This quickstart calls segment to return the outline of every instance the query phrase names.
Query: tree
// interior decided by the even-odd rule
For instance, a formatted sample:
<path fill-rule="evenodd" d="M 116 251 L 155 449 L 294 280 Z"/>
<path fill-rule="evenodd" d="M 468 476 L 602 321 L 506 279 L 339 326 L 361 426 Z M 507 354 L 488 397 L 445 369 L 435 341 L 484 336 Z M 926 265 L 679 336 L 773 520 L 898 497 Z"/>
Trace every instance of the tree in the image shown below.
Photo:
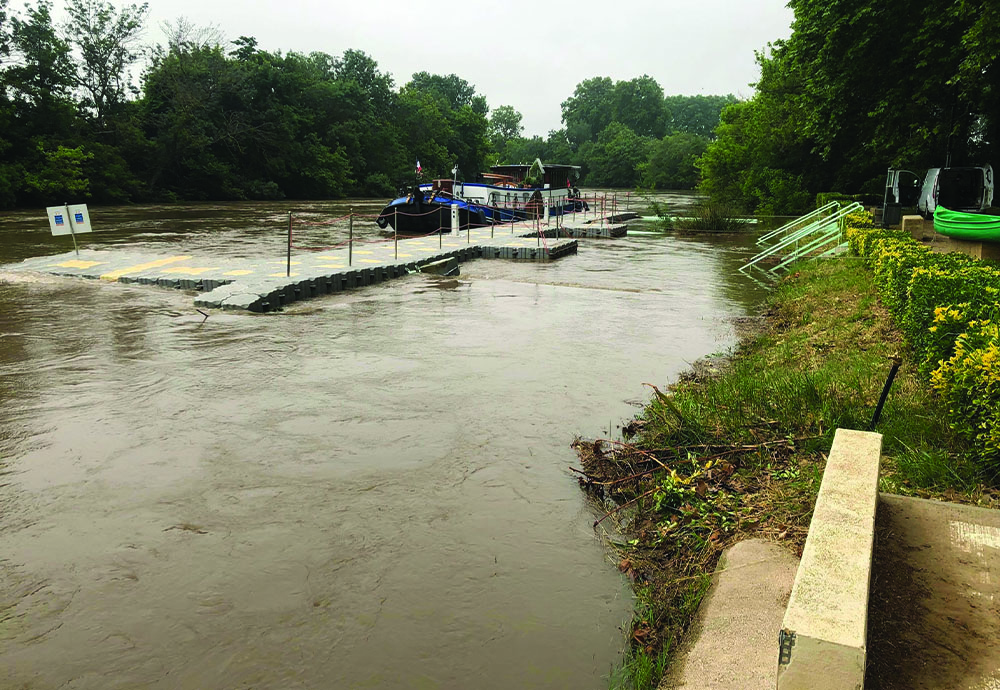
<path fill-rule="evenodd" d="M 640 165 L 639 174 L 642 186 L 655 189 L 693 189 L 698 181 L 697 160 L 707 149 L 709 142 L 707 137 L 685 132 L 680 132 L 663 138 L 651 145 L 649 157 L 645 163 Z"/>
<path fill-rule="evenodd" d="M 74 148 L 59 146 L 50 151 L 39 142 L 38 149 L 42 162 L 36 170 L 26 173 L 25 180 L 28 188 L 39 194 L 41 198 L 50 203 L 84 195 L 89 190 L 89 180 L 84 176 L 83 165 L 94 156 L 85 152 L 82 146 Z"/>
<path fill-rule="evenodd" d="M 96 125 L 101 129 L 107 125 L 109 115 L 124 103 L 130 88 L 129 69 L 138 58 L 137 44 L 148 12 L 148 4 L 124 6 L 120 12 L 103 0 L 68 0 L 66 8 L 71 20 L 65 27 L 68 42 L 75 46 L 80 53 L 81 63 L 76 84 L 88 94 L 83 105 L 93 110 Z"/>
<path fill-rule="evenodd" d="M 204 27 L 197 26 L 187 18 L 182 16 L 171 22 L 161 22 L 161 29 L 167 38 L 167 49 L 176 50 L 190 50 L 223 46 L 224 41 L 223 32 L 217 26 L 211 25 Z"/>
<path fill-rule="evenodd" d="M 569 141 L 575 146 L 579 146 L 585 142 L 592 141 L 613 121 L 615 113 L 614 85 L 611 79 L 606 77 L 596 77 L 579 83 L 575 88 L 573 95 L 561 104 L 562 118 Z"/>
<path fill-rule="evenodd" d="M 442 100 L 449 109 L 455 110 L 465 106 L 472 106 L 476 95 L 474 86 L 454 74 L 444 75 L 433 75 L 425 71 L 414 73 L 408 85 L 411 89 L 428 93 Z"/>
<path fill-rule="evenodd" d="M 612 122 L 599 134 L 596 142 L 580 149 L 584 164 L 587 169 L 586 185 L 594 186 L 635 187 L 638 180 L 637 171 L 638 165 L 648 158 L 652 140 L 638 135 L 625 125 L 618 122 Z"/>
<path fill-rule="evenodd" d="M 9 58 L 11 46 L 10 19 L 7 8 L 9 3 L 8 0 L 0 0 L 0 66 L 3 66 Z"/>
<path fill-rule="evenodd" d="M 613 119 L 625 125 L 640 136 L 660 138 L 665 134 L 665 118 L 663 90 L 655 80 L 646 74 L 628 81 L 620 81 L 615 84 L 613 96 Z"/>
<path fill-rule="evenodd" d="M 495 152 L 503 152 L 508 142 L 520 136 L 523 130 L 521 113 L 509 105 L 502 105 L 493 110 L 489 120 L 488 136 Z"/>
<path fill-rule="evenodd" d="M 719 124 L 721 112 L 725 106 L 735 103 L 737 98 L 730 94 L 725 96 L 711 95 L 697 95 L 691 96 L 677 95 L 666 97 L 664 103 L 666 114 L 666 133 L 682 132 L 710 138 L 714 138 L 715 129 Z"/>

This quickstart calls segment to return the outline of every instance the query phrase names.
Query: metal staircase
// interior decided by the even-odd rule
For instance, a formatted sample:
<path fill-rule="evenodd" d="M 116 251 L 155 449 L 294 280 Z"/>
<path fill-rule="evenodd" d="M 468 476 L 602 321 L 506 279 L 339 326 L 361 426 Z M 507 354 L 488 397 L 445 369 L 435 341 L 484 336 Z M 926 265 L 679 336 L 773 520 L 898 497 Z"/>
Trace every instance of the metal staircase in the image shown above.
<path fill-rule="evenodd" d="M 751 268 L 755 268 L 769 278 L 777 279 L 779 272 L 799 260 L 831 256 L 843 250 L 847 243 L 844 234 L 844 221 L 848 215 L 863 211 L 863 207 L 858 201 L 842 207 L 838 201 L 830 203 L 775 230 L 767 233 L 757 240 L 757 244 L 765 248 L 740 268 L 741 272 L 748 273 Z M 766 267 L 760 263 L 768 259 L 778 262 L 774 265 Z"/>

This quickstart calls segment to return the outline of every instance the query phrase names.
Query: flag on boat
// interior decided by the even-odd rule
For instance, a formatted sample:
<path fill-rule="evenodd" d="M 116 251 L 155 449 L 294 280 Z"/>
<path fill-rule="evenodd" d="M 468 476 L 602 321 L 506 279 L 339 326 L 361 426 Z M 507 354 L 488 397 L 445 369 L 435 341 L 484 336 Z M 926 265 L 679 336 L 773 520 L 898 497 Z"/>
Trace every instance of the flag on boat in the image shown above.
<path fill-rule="evenodd" d="M 418 175 L 422 172 L 422 168 L 419 159 L 417 159 L 416 164 L 416 171 Z"/>

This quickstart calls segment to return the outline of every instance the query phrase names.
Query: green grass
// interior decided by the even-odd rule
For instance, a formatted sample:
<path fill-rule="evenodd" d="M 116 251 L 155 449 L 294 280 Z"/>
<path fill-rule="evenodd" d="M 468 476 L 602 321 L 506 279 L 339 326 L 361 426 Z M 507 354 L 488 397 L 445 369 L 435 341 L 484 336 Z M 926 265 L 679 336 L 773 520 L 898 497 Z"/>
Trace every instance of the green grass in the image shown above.
<path fill-rule="evenodd" d="M 620 548 L 620 568 L 636 582 L 638 602 L 623 666 L 613 675 L 611 687 L 638 690 L 655 688 L 689 626 L 719 556 L 727 546 L 753 535 L 802 548 L 832 437 L 837 427 L 867 429 L 895 356 L 903 360 L 876 430 L 883 434 L 882 490 L 1000 507 L 1000 497 L 967 460 L 967 447 L 949 430 L 941 403 L 928 389 L 898 331 L 876 297 L 870 274 L 853 258 L 811 262 L 783 281 L 773 296 L 765 330 L 742 344 L 717 376 L 684 379 L 665 392 L 658 391 L 629 430 L 630 443 L 579 443 L 578 447 L 586 476 L 582 483 L 602 499 L 629 508 L 616 513 L 618 530 L 629 534 L 628 546 Z"/>

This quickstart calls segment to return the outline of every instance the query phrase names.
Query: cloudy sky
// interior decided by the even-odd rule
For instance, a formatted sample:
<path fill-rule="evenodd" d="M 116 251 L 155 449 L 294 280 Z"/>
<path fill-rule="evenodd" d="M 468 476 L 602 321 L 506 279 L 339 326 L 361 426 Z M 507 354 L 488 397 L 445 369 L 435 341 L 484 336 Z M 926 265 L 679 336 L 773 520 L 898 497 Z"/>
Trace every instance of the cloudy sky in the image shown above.
<path fill-rule="evenodd" d="M 618 80 L 649 74 L 661 84 L 666 94 L 732 94 L 749 97 L 758 74 L 753 51 L 763 49 L 769 41 L 788 37 L 793 16 L 782 0 L 653 0 L 529 2 L 510 0 L 503 2 L 410 2 L 383 0 L 257 0 L 149 0 L 151 10 L 147 42 L 163 42 L 159 24 L 183 16 L 197 25 L 216 25 L 229 41 L 241 35 L 254 36 L 265 51 L 321 51 L 336 55 L 349 48 L 365 50 L 402 85 L 413 72 L 454 73 L 475 85 L 492 106 L 511 105 L 523 114 L 526 135 L 543 134 L 560 126 L 560 106 L 581 80 L 602 75 Z"/>

